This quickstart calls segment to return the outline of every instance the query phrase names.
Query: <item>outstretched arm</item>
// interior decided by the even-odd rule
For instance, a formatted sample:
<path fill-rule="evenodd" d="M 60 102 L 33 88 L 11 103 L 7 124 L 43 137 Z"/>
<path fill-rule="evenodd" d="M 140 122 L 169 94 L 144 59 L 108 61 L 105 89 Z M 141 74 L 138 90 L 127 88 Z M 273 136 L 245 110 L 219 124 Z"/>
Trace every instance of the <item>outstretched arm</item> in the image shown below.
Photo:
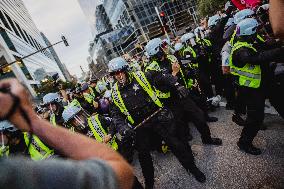
<path fill-rule="evenodd" d="M 131 188 L 133 179 L 133 171 L 131 167 L 121 156 L 106 145 L 97 142 L 82 135 L 69 132 L 68 130 L 61 127 L 52 127 L 50 123 L 44 120 L 38 118 L 36 114 L 32 109 L 27 93 L 23 86 L 15 79 L 9 79 L 0 81 L 0 89 L 5 89 L 9 91 L 9 93 L 0 92 L 0 116 L 1 118 L 5 117 L 13 105 L 13 99 L 11 93 L 19 99 L 19 104 L 15 106 L 17 110 L 9 116 L 9 121 L 13 123 L 20 130 L 28 132 L 32 132 L 47 144 L 59 151 L 67 157 L 76 160 L 82 160 L 95 158 L 104 160 L 104 161 L 111 166 L 115 173 L 119 182 L 120 188 Z M 25 119 L 21 110 L 27 114 Z"/>

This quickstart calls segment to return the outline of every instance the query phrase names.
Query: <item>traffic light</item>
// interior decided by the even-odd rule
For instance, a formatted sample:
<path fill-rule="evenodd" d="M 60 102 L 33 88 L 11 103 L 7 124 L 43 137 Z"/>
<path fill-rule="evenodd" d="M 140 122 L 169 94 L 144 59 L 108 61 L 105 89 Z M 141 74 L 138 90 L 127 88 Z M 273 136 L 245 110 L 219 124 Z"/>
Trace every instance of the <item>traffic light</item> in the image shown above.
<path fill-rule="evenodd" d="M 166 15 L 164 11 L 161 11 L 163 12 L 159 12 L 161 13 L 159 14 L 163 25 L 166 26 L 168 21 L 166 17 Z"/>
<path fill-rule="evenodd" d="M 61 36 L 62 40 L 67 48 L 67 46 L 69 46 L 67 39 L 66 40 L 65 36 Z"/>

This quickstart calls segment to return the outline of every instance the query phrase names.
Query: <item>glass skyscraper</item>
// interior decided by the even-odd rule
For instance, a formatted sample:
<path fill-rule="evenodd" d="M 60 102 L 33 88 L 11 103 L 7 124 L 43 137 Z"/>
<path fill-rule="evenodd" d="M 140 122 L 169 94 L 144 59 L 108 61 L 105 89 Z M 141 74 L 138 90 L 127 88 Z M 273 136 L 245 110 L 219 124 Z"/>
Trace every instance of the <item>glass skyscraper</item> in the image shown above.
<path fill-rule="evenodd" d="M 2 0 L 0 3 L 0 33 L 6 44 L 9 48 L 13 56 L 18 60 L 19 60 L 23 57 L 28 55 L 45 47 L 47 47 L 39 31 L 33 21 L 24 4 L 22 0 Z M 37 70 L 44 70 L 47 74 L 58 73 L 61 78 L 64 78 L 52 55 L 48 49 L 27 58 L 23 60 L 18 62 L 18 63 L 28 82 L 28 83 L 34 87 L 41 82 L 36 79 L 39 78 L 35 75 L 40 72 Z M 10 66 L 4 69 L 0 70 L 0 78 L 11 77 L 15 76 Z"/>

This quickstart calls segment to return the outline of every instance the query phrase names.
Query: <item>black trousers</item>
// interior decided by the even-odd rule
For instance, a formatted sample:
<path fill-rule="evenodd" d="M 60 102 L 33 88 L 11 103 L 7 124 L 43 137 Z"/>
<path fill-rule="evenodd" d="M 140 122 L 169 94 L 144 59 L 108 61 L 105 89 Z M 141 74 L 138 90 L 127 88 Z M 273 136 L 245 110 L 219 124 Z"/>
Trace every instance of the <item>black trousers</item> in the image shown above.
<path fill-rule="evenodd" d="M 235 106 L 236 102 L 235 88 L 234 87 L 233 83 L 233 79 L 232 75 L 224 75 L 224 95 L 226 99 L 228 104 Z"/>
<path fill-rule="evenodd" d="M 199 75 L 200 79 L 199 77 L 200 86 L 202 93 L 208 98 L 210 98 L 214 96 L 213 91 L 213 89 L 210 81 L 210 77 L 209 73 L 207 73 L 204 71 L 200 71 Z"/>
<path fill-rule="evenodd" d="M 256 89 L 245 87 L 239 87 L 238 93 L 242 96 L 243 102 L 247 109 L 247 114 L 246 123 L 242 131 L 241 136 L 239 140 L 240 143 L 247 145 L 251 145 L 253 140 L 257 134 L 264 119 L 264 115 L 265 97 L 264 92 L 260 89 Z"/>
<path fill-rule="evenodd" d="M 175 98 L 174 103 L 169 103 L 169 108 L 173 111 L 175 118 L 180 121 L 177 121 L 181 124 L 179 124 L 177 129 L 179 130 L 179 137 L 184 140 L 188 137 L 187 135 L 189 132 L 187 123 L 190 121 L 194 124 L 200 134 L 203 141 L 207 141 L 211 139 L 211 135 L 209 127 L 206 121 L 206 116 L 208 116 L 208 114 L 201 109 L 192 99 L 190 95 L 186 98 L 182 99 L 176 99 Z"/>
<path fill-rule="evenodd" d="M 241 114 L 246 114 L 247 110 L 246 110 L 245 99 L 244 99 L 246 95 L 247 94 L 240 93 L 240 89 L 238 88 L 241 86 L 237 86 L 237 84 L 235 84 L 235 87 L 234 85 L 236 92 L 235 101 L 234 112 L 236 115 Z"/>
<path fill-rule="evenodd" d="M 221 66 L 221 61 L 220 59 L 215 57 L 216 58 L 212 58 L 211 71 L 211 76 L 212 82 L 215 86 L 215 89 L 216 95 L 220 95 L 223 96 L 224 84 L 224 80 L 222 71 Z"/>
<path fill-rule="evenodd" d="M 177 158 L 183 167 L 187 170 L 192 169 L 196 167 L 194 160 L 194 156 L 193 156 L 191 148 L 188 143 L 184 143 L 182 140 L 177 137 L 176 132 L 176 127 L 173 115 L 171 111 L 167 110 L 163 110 L 158 114 L 151 120 L 143 126 L 136 130 L 135 144 L 135 148 L 138 152 L 138 156 L 140 164 L 145 181 L 146 186 L 153 186 L 154 182 L 154 170 L 152 158 L 150 152 L 153 148 L 153 143 L 155 143 L 155 139 L 160 136 L 166 143 L 168 145 L 172 152 Z"/>

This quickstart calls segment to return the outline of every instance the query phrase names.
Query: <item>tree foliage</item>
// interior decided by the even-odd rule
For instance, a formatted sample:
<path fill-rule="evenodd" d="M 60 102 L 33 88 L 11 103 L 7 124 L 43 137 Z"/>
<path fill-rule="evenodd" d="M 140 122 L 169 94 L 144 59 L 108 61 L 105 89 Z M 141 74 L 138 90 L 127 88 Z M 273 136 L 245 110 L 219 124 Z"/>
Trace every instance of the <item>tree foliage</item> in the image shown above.
<path fill-rule="evenodd" d="M 212 16 L 218 11 L 222 10 L 223 9 L 225 4 L 228 0 L 198 0 L 197 3 L 197 9 L 198 13 L 201 17 Z"/>
<path fill-rule="evenodd" d="M 66 90 L 64 89 L 69 89 L 74 88 L 75 84 L 73 83 L 68 82 L 60 81 L 55 82 L 52 78 L 48 77 L 47 76 L 47 80 L 43 82 L 41 80 L 41 83 L 37 90 L 38 93 L 41 94 L 45 94 L 49 93 L 58 92 L 60 88 Z"/>

